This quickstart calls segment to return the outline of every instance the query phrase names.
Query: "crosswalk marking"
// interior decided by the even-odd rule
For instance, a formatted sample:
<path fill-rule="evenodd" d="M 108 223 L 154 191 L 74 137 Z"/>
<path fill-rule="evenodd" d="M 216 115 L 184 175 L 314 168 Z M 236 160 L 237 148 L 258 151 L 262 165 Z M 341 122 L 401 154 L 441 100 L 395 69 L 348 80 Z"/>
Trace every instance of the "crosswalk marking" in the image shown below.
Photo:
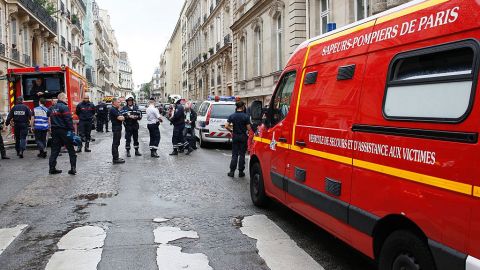
<path fill-rule="evenodd" d="M 268 267 L 272 270 L 287 270 L 292 269 L 315 270 L 323 270 L 324 268 L 320 265 L 302 249 L 298 247 L 296 243 L 279 227 L 272 221 L 263 215 L 253 215 L 255 216 L 244 217 L 242 225 L 241 232 L 249 237 L 257 240 L 257 247 L 259 251 L 259 255 L 264 259 Z"/>
<path fill-rule="evenodd" d="M 24 229 L 28 227 L 28 225 L 22 224 L 24 225 L 19 225 L 13 228 L 10 228 L 0 229 L 0 256 L 8 246 L 22 233 Z"/>
<path fill-rule="evenodd" d="M 104 243 L 106 237 L 106 233 L 104 229 L 96 226 L 85 226 L 72 230 L 63 237 L 61 239 L 57 245 L 59 250 L 51 258 L 47 264 L 46 270 L 96 270 L 99 262 L 100 262 Z"/>

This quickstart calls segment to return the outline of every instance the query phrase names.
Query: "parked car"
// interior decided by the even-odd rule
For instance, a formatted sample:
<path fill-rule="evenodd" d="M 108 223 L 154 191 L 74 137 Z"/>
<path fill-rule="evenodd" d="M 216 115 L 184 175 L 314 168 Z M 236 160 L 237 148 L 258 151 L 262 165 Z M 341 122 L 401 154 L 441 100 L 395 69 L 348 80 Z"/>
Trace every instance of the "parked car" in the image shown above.
<path fill-rule="evenodd" d="M 195 133 L 200 143 L 200 147 L 204 147 L 210 143 L 231 143 L 231 133 L 224 127 L 229 116 L 235 112 L 235 102 L 233 101 L 210 100 L 212 99 L 202 102 L 197 111 L 197 118 L 195 130 Z"/>
<path fill-rule="evenodd" d="M 143 104 L 138 104 L 138 107 L 140 111 L 144 114 L 146 113 L 146 111 L 147 105 L 142 103 Z"/>

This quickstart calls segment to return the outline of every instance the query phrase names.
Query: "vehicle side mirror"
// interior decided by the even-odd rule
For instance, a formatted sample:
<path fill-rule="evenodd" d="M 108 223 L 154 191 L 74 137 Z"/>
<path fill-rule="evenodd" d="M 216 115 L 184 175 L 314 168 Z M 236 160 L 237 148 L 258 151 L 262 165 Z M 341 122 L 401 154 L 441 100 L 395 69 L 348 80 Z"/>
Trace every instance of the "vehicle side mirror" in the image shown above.
<path fill-rule="evenodd" d="M 260 101 L 253 101 L 250 107 L 250 111 L 251 117 L 253 121 L 262 121 L 263 113 L 263 103 Z"/>

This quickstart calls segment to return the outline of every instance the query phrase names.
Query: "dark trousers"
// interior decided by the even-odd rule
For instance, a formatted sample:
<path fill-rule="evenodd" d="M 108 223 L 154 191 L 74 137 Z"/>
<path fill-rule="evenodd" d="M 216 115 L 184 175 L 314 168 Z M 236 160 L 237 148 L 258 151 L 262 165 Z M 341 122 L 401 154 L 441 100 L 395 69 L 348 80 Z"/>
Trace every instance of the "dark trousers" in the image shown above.
<path fill-rule="evenodd" d="M 3 138 L 1 134 L 1 128 L 0 131 L 0 157 L 2 157 L 6 156 L 6 150 L 5 150 Z"/>
<path fill-rule="evenodd" d="M 190 148 L 196 149 L 196 140 L 195 136 L 194 129 L 193 127 L 189 128 L 186 127 L 183 134 L 186 141 L 187 142 L 188 142 Z"/>
<path fill-rule="evenodd" d="M 234 135 L 232 141 L 232 159 L 230 165 L 230 171 L 233 172 L 235 171 L 237 167 L 237 162 L 238 164 L 238 168 L 241 173 L 245 170 L 245 156 L 247 148 L 247 142 L 248 138 L 247 135 Z"/>
<path fill-rule="evenodd" d="M 52 139 L 51 154 L 49 159 L 49 163 L 50 169 L 56 168 L 57 163 L 57 159 L 62 147 L 65 146 L 68 151 L 71 167 L 74 168 L 76 167 L 76 163 L 77 157 L 75 152 L 74 147 L 71 141 L 67 136 L 67 130 L 63 129 L 52 129 Z"/>
<path fill-rule="evenodd" d="M 132 149 L 131 148 L 130 143 L 131 145 L 132 136 L 134 143 L 133 144 L 135 149 L 138 149 L 139 147 L 138 134 L 138 128 L 136 127 L 126 127 L 125 130 L 126 148 L 128 150 Z"/>
<path fill-rule="evenodd" d="M 112 128 L 113 133 L 112 150 L 112 155 L 114 160 L 119 159 L 119 153 L 118 148 L 119 148 L 122 135 L 122 131 L 121 128 Z"/>
<path fill-rule="evenodd" d="M 81 141 L 90 142 L 91 138 L 92 124 L 92 120 L 86 121 L 84 120 L 80 120 L 79 123 L 79 130 L 80 136 L 82 139 L 83 140 Z"/>
<path fill-rule="evenodd" d="M 15 148 L 17 152 L 21 152 L 26 150 L 26 145 L 27 141 L 26 141 L 28 133 L 28 128 L 25 126 L 15 126 L 14 128 L 15 144 Z"/>
<path fill-rule="evenodd" d="M 34 130 L 35 139 L 38 149 L 40 152 L 44 152 L 47 146 L 47 136 L 48 130 Z"/>
<path fill-rule="evenodd" d="M 159 123 L 155 123 L 157 124 L 148 124 L 147 127 L 149 131 L 150 137 L 150 141 L 149 145 L 151 150 L 157 150 L 160 140 L 161 137 L 159 127 Z"/>
<path fill-rule="evenodd" d="M 185 126 L 184 125 L 180 125 L 178 126 L 174 126 L 172 140 L 173 148 L 179 150 L 177 149 L 182 149 L 186 146 L 188 146 L 188 144 L 185 140 L 183 134 Z"/>
<path fill-rule="evenodd" d="M 108 131 L 108 121 L 107 117 L 105 117 L 97 116 L 97 123 L 96 128 L 97 132 L 103 132 L 104 128 L 105 125 L 106 127 L 106 131 Z"/>

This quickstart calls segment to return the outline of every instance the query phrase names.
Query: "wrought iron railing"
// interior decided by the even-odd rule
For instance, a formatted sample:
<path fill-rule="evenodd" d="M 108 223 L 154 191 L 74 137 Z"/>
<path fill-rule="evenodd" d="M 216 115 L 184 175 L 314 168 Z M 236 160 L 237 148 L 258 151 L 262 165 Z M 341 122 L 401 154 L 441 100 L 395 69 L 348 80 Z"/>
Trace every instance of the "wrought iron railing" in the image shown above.
<path fill-rule="evenodd" d="M 31 57 L 29 55 L 25 54 L 23 54 L 22 60 L 24 61 L 22 61 L 25 65 L 30 66 L 31 64 Z"/>
<path fill-rule="evenodd" d="M 0 44 L 0 54 L 1 56 L 5 56 L 6 54 L 6 48 L 5 44 L 1 43 Z"/>
<path fill-rule="evenodd" d="M 56 34 L 57 30 L 57 23 L 48 13 L 44 7 L 39 4 L 35 1 L 31 0 L 18 0 L 18 1 L 23 7 L 29 11 L 40 21 L 47 26 L 48 29 L 52 32 Z"/>
<path fill-rule="evenodd" d="M 20 54 L 17 49 L 12 49 L 11 53 L 11 57 L 13 60 L 20 61 Z"/>

